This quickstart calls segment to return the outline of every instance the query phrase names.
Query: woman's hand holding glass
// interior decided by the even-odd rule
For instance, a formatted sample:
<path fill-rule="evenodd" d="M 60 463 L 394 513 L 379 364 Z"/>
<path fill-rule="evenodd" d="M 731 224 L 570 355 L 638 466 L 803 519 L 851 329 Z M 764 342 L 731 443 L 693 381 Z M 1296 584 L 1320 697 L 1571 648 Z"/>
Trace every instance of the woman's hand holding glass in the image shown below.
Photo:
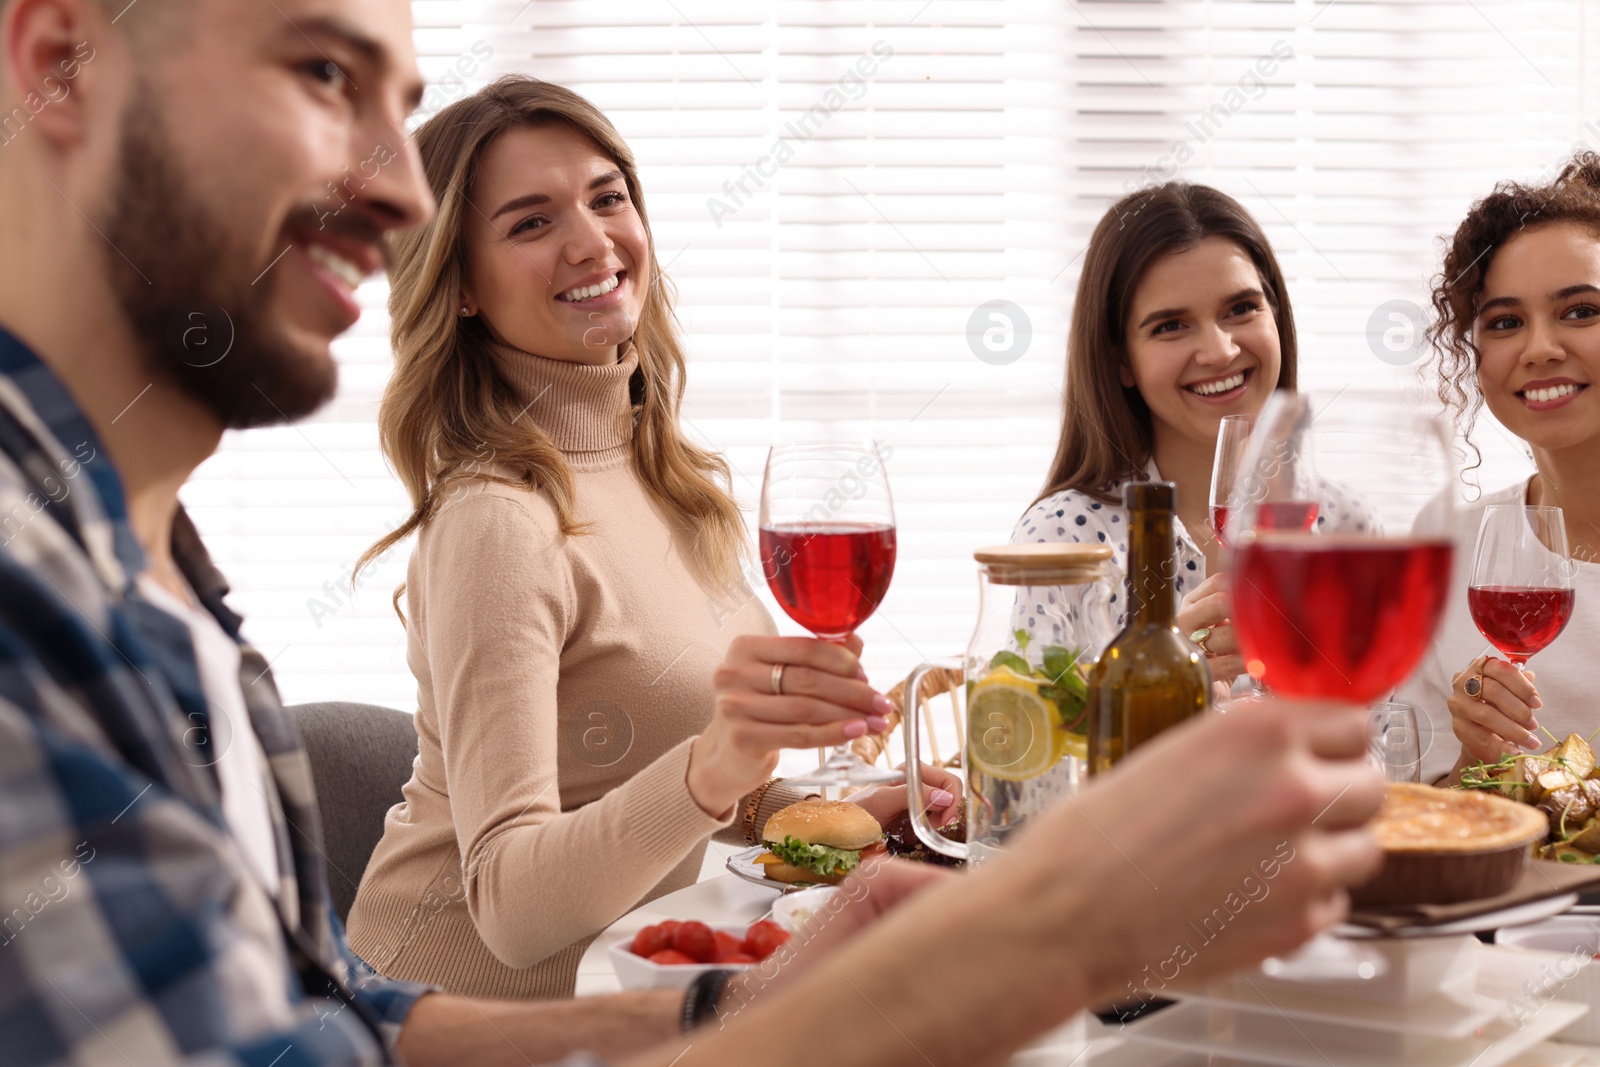
<path fill-rule="evenodd" d="M 866 733 L 885 730 L 892 703 L 871 688 L 858 658 L 863 644 L 855 635 L 839 643 L 810 638 L 742 635 L 733 640 L 727 657 L 712 677 L 715 696 L 712 720 L 692 745 L 686 784 L 695 802 L 710 815 L 723 816 L 741 798 L 773 775 L 783 748 L 812 748 L 844 744 Z M 781 693 L 775 692 L 774 679 L 781 679 Z"/>
<path fill-rule="evenodd" d="M 1463 765 L 1478 761 L 1495 762 L 1508 754 L 1524 751 L 1535 751 L 1543 747 L 1535 711 L 1543 706 L 1532 681 L 1533 673 L 1519 671 L 1508 661 L 1482 655 L 1454 677 L 1448 702 L 1454 734 L 1461 743 Z M 1475 679 L 1478 695 L 1470 695 L 1469 686 Z"/>
<path fill-rule="evenodd" d="M 1235 679 L 1246 670 L 1231 620 L 1232 600 L 1228 574 L 1220 571 L 1209 576 L 1183 597 L 1177 615 L 1177 626 L 1187 636 L 1202 630 L 1208 630 L 1202 645 L 1213 680 L 1230 687 Z"/>
<path fill-rule="evenodd" d="M 1534 711 L 1542 705 L 1526 667 L 1528 660 L 1558 638 L 1570 620 L 1574 606 L 1573 571 L 1563 511 L 1559 507 L 1499 504 L 1486 507 L 1481 518 L 1468 597 L 1469 610 L 1480 631 L 1507 659 L 1481 656 L 1454 678 L 1449 703 L 1454 731 L 1463 744 L 1463 762 L 1478 759 L 1492 763 L 1511 751 L 1542 748 Z"/>

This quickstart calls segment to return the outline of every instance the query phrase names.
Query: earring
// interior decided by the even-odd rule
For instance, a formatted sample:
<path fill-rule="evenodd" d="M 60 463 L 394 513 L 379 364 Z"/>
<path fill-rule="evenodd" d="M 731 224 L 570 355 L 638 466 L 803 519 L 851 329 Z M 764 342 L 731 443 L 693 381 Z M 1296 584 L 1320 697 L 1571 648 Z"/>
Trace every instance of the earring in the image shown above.
<path fill-rule="evenodd" d="M 464 305 L 458 310 L 461 317 L 469 317 L 471 313 L 469 307 Z"/>

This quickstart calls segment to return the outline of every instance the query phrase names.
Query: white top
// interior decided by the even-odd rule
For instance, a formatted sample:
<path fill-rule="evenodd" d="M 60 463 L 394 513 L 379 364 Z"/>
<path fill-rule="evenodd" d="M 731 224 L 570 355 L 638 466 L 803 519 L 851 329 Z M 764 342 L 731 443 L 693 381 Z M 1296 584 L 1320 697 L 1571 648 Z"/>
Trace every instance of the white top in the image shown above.
<path fill-rule="evenodd" d="M 1417 533 L 1454 535 L 1456 548 L 1450 597 L 1436 638 L 1417 672 L 1401 686 L 1393 698 L 1416 705 L 1423 754 L 1422 780 L 1429 783 L 1450 772 L 1461 753 L 1447 704 L 1453 677 L 1476 657 L 1488 653 L 1503 659 L 1473 623 L 1467 601 L 1478 530 L 1484 509 L 1490 505 L 1526 503 L 1526 480 L 1457 507 L 1453 523 L 1444 522 L 1444 498 L 1429 504 L 1417 518 Z M 1592 657 L 1600 646 L 1600 564 L 1574 560 L 1575 605 L 1571 621 L 1554 642 L 1528 662 L 1544 707 L 1534 711 L 1540 736 L 1550 745 L 1546 730 L 1558 740 L 1573 732 L 1586 737 L 1600 726 L 1600 713 Z"/>
<path fill-rule="evenodd" d="M 1062 542 L 1109 544 L 1116 569 L 1110 608 L 1113 635 L 1126 624 L 1126 600 L 1123 581 L 1128 567 L 1128 511 L 1121 503 L 1105 504 L 1074 488 L 1049 495 L 1028 509 L 1016 525 L 1011 539 L 1014 544 Z M 1323 531 L 1363 531 L 1377 522 L 1375 513 L 1336 484 L 1319 480 L 1317 528 Z M 1206 578 L 1206 558 L 1187 531 L 1181 519 L 1174 515 L 1176 550 L 1176 594 L 1179 600 Z M 1031 634 L 1053 644 L 1062 644 L 1061 625 L 1051 619 L 1060 615 L 1044 604 L 1019 605 L 1019 627 L 1024 619 Z M 1145 473 L 1147 480 L 1163 481 L 1153 458 L 1147 462 Z M 1113 488 L 1114 496 L 1121 498 L 1121 484 Z"/>
<path fill-rule="evenodd" d="M 275 899 L 279 894 L 280 872 L 268 794 L 276 791 L 266 773 L 266 755 L 251 725 L 240 682 L 241 649 L 210 613 L 197 603 L 187 603 L 145 575 L 138 580 L 140 592 L 148 599 L 189 626 L 200 682 L 208 706 L 211 742 L 219 753 L 216 764 L 224 816 L 249 867 Z"/>

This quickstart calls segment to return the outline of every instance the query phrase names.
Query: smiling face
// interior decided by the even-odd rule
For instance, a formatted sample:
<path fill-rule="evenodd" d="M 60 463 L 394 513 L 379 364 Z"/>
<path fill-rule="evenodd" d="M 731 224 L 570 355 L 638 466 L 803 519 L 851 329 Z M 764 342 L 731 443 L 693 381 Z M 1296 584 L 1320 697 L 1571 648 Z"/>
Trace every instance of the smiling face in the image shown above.
<path fill-rule="evenodd" d="M 1600 397 L 1591 386 L 1600 378 L 1600 235 L 1576 223 L 1549 223 L 1524 230 L 1498 248 L 1484 277 L 1483 293 L 1473 325 L 1473 342 L 1479 354 L 1478 382 L 1488 408 L 1506 428 L 1538 450 L 1558 450 L 1600 440 Z"/>
<path fill-rule="evenodd" d="M 417 155 L 402 126 L 421 94 L 406 5 L 396 0 L 281 0 L 275 5 L 196 3 L 190 30 L 196 42 L 137 71 L 122 121 L 100 229 L 106 236 L 106 260 L 118 298 L 158 373 L 165 375 L 234 428 L 300 418 L 331 397 L 337 377 L 329 343 L 358 319 L 357 284 L 386 265 L 385 233 L 425 221 L 433 208 Z"/>
<path fill-rule="evenodd" d="M 468 310 L 481 316 L 496 341 L 548 358 L 591 363 L 615 362 L 619 344 L 632 336 L 647 297 L 651 241 L 618 166 L 585 135 L 563 122 L 506 132 L 485 150 L 464 227 L 467 269 L 463 301 Z"/>
<path fill-rule="evenodd" d="M 1281 348 L 1276 320 L 1264 293 L 1262 279 L 1246 252 L 1226 237 L 1211 236 L 1185 250 L 1167 254 L 1150 263 L 1136 287 L 1125 326 L 1127 363 L 1121 371 L 1123 386 L 1137 388 L 1151 411 L 1158 451 L 1180 440 L 1213 450 L 1220 421 L 1225 415 L 1258 413 L 1280 378 Z"/>

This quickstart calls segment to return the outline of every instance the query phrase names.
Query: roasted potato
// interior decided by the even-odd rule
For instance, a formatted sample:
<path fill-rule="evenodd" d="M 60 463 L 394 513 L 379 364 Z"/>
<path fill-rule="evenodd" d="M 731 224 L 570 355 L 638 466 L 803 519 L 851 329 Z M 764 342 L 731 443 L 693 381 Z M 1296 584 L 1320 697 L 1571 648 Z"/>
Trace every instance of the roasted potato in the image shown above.
<path fill-rule="evenodd" d="M 1514 788 L 1513 798 L 1536 804 L 1542 798 L 1544 790 L 1539 783 L 1540 776 L 1554 768 L 1546 758 L 1532 756 L 1514 761 L 1509 778 Z M 1520 787 L 1521 796 L 1515 796 L 1515 787 Z"/>
<path fill-rule="evenodd" d="M 1536 806 L 1548 814 L 1552 837 L 1563 839 L 1570 835 L 1575 829 L 1583 827 L 1594 813 L 1593 808 L 1587 801 L 1579 783 L 1546 793 Z"/>
<path fill-rule="evenodd" d="M 1548 792 L 1537 806 L 1549 814 L 1552 835 L 1559 839 L 1569 838 L 1579 829 L 1585 826 L 1600 810 L 1600 780 L 1589 779 Z M 1596 850 L 1600 852 L 1600 831 L 1596 831 Z"/>
<path fill-rule="evenodd" d="M 1570 735 L 1548 755 L 1560 766 L 1577 779 L 1581 780 L 1590 777 L 1596 769 L 1596 757 L 1592 748 L 1584 738 L 1574 733 Z"/>
<path fill-rule="evenodd" d="M 1572 833 L 1563 843 L 1590 852 L 1600 853 L 1600 818 L 1591 818 L 1578 832 Z M 1568 827 L 1570 832 L 1571 824 L 1569 820 Z"/>
<path fill-rule="evenodd" d="M 1461 782 L 1463 788 L 1497 792 L 1512 800 L 1531 804 L 1543 810 L 1549 820 L 1551 841 L 1538 851 L 1541 858 L 1563 862 L 1600 863 L 1600 768 L 1594 748 L 1584 737 L 1570 733 L 1563 741 L 1542 753 L 1510 756 L 1494 764 L 1478 764 L 1462 771 Z"/>
<path fill-rule="evenodd" d="M 1577 787 L 1581 779 L 1566 769 L 1560 766 L 1539 774 L 1536 783 L 1538 793 L 1540 801 L 1551 794 L 1572 788 Z"/>

